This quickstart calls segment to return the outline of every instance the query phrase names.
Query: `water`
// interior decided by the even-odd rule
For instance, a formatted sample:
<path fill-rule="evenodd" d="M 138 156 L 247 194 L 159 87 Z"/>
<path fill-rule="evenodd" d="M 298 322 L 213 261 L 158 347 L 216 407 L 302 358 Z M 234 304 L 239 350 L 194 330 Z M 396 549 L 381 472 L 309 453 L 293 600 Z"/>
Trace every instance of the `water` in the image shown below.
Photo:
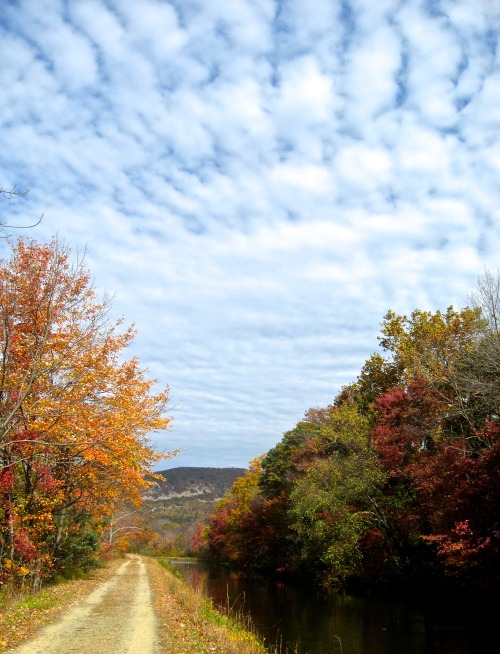
<path fill-rule="evenodd" d="M 191 585 L 200 589 L 211 598 L 215 605 L 224 609 L 242 610 L 250 616 L 255 629 L 268 645 L 279 645 L 282 649 L 301 654 L 483 654 L 496 650 L 491 644 L 498 641 L 495 623 L 477 606 L 451 606 L 448 602 L 439 605 L 377 600 L 372 598 L 320 592 L 310 589 L 248 577 L 203 563 L 172 562 Z"/>

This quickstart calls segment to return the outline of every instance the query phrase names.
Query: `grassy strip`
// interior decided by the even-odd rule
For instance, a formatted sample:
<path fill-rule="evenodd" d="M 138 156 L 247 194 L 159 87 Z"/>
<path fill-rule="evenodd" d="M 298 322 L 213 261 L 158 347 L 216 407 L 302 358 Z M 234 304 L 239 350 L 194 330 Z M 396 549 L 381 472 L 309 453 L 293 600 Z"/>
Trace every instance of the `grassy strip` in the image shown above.
<path fill-rule="evenodd" d="M 52 622 L 61 614 L 82 597 L 90 593 L 98 585 L 111 576 L 118 565 L 123 561 L 115 559 L 104 567 L 92 571 L 86 577 L 64 581 L 45 587 L 40 591 L 34 594 L 14 594 L 0 593 L 0 651 L 13 647 L 23 641 L 32 637 L 38 629 Z"/>
<path fill-rule="evenodd" d="M 155 607 L 159 622 L 159 630 L 162 654 L 265 654 L 269 652 L 255 634 L 250 631 L 248 625 L 244 625 L 220 613 L 214 609 L 211 602 L 191 588 L 170 569 L 167 562 L 146 559 L 150 581 L 155 599 Z"/>

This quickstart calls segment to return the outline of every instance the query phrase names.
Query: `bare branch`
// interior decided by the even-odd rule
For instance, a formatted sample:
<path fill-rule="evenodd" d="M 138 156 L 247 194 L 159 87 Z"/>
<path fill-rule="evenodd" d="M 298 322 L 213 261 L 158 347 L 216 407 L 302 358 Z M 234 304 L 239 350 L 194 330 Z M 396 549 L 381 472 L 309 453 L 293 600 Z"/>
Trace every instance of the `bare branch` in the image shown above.
<path fill-rule="evenodd" d="M 11 229 L 29 229 L 35 227 L 40 224 L 43 218 L 44 214 L 42 214 L 38 220 L 38 221 L 30 225 L 16 225 L 6 224 L 0 223 L 3 229 L 7 228 Z M 5 236 L 1 238 L 6 238 Z"/>
<path fill-rule="evenodd" d="M 29 191 L 29 189 L 28 189 L 24 191 L 18 191 L 14 186 L 10 191 L 0 187 L 0 195 L 4 198 L 8 200 L 10 200 L 14 198 L 15 197 L 21 197 L 26 196 Z"/>
<path fill-rule="evenodd" d="M 30 189 L 27 189 L 23 191 L 19 191 L 14 187 L 10 190 L 5 189 L 0 186 L 0 197 L 10 201 L 15 198 L 24 197 L 28 194 Z M 38 220 L 32 224 L 26 225 L 16 225 L 4 223 L 0 221 L 0 230 L 11 229 L 30 229 L 35 227 L 39 225 L 43 218 L 44 214 L 42 214 Z M 9 234 L 0 236 L 0 238 L 7 239 Z"/>

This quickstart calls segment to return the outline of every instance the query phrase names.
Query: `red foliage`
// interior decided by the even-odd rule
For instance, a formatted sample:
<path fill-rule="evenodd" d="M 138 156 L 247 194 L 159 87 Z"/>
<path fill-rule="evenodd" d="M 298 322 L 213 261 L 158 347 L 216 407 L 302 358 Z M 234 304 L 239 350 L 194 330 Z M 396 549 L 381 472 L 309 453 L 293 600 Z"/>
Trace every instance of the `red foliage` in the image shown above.
<path fill-rule="evenodd" d="M 379 456 L 382 466 L 393 476 L 406 476 L 407 467 L 420 458 L 421 453 L 435 446 L 435 434 L 442 414 L 443 400 L 430 386 L 428 382 L 422 378 L 417 377 L 410 382 L 407 388 L 394 387 L 381 396 L 373 405 L 377 416 L 377 422 L 372 434 L 373 447 Z"/>
<path fill-rule="evenodd" d="M 378 418 L 373 434 L 373 447 L 379 457 L 381 464 L 390 474 L 386 492 L 388 514 L 400 532 L 411 534 L 436 548 L 438 560 L 449 575 L 464 575 L 464 570 L 477 572 L 477 578 L 485 577 L 486 571 L 497 570 L 500 551 L 500 485 L 500 427 L 491 423 L 468 436 L 443 434 L 446 417 L 446 405 L 425 380 L 416 379 L 405 388 L 394 388 L 378 399 L 374 406 Z"/>
<path fill-rule="evenodd" d="M 500 487 L 498 483 L 500 476 L 500 427 L 488 422 L 484 429 L 472 435 L 480 442 L 488 445 L 477 451 L 470 452 L 469 439 L 455 440 L 442 448 L 439 457 L 434 458 L 415 481 L 423 503 L 432 517 L 432 532 L 424 537 L 426 541 L 436 544 L 438 555 L 449 574 L 456 574 L 458 570 L 466 566 L 486 568 L 498 564 L 500 557 Z"/>
<path fill-rule="evenodd" d="M 362 536 L 360 542 L 361 551 L 363 552 L 363 576 L 368 579 L 380 577 L 384 573 L 390 554 L 384 534 L 379 528 L 373 527 L 366 530 Z"/>
<path fill-rule="evenodd" d="M 204 547 L 203 532 L 203 523 L 199 522 L 196 526 L 195 531 L 192 537 L 191 545 L 191 549 L 194 554 L 198 554 L 203 551 Z"/>
<path fill-rule="evenodd" d="M 12 489 L 14 481 L 14 476 L 10 468 L 6 468 L 0 472 L 0 492 L 4 494 L 9 492 Z"/>
<path fill-rule="evenodd" d="M 29 562 L 38 558 L 38 553 L 36 548 L 31 541 L 26 530 L 22 528 L 17 529 L 13 539 L 15 550 L 18 558 L 25 562 Z"/>

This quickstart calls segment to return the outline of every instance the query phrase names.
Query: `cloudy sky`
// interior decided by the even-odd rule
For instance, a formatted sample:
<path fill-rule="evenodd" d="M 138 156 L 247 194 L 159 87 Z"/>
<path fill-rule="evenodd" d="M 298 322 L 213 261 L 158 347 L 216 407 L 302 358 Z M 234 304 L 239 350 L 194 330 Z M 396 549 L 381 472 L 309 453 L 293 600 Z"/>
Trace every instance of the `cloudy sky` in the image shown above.
<path fill-rule="evenodd" d="M 500 3 L 496 0 L 113 0 L 1 0 L 0 19 L 0 187 L 31 190 L 25 198 L 0 203 L 1 220 L 24 225 L 44 213 L 44 219 L 30 234 L 43 243 L 56 233 L 75 249 L 89 248 L 88 262 L 98 289 L 114 293 L 114 313 L 137 325 L 138 335 L 131 351 L 160 383 L 171 387 L 173 431 L 155 438 L 163 449 L 184 448 L 169 465 L 246 466 L 250 459 L 268 450 L 313 406 L 326 406 L 344 384 L 354 381 L 367 357 L 376 350 L 380 323 L 388 307 L 402 314 L 416 308 L 432 310 L 464 305 L 480 274 L 499 267 L 500 183 Z"/>

